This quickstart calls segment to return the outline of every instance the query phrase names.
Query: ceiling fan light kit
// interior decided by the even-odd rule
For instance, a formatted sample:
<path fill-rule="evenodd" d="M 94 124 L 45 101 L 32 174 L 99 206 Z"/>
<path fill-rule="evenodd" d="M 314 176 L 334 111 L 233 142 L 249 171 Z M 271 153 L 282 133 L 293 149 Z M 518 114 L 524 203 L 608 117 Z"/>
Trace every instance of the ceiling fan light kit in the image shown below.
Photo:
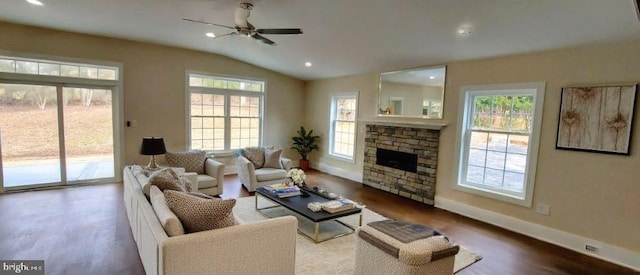
<path fill-rule="evenodd" d="M 264 43 L 270 45 L 276 45 L 275 42 L 261 35 L 261 34 L 270 35 L 286 35 L 303 34 L 302 30 L 299 28 L 277 28 L 257 29 L 252 24 L 248 22 L 248 17 L 250 16 L 250 12 L 253 8 L 253 4 L 249 3 L 241 3 L 236 9 L 234 19 L 235 27 L 198 20 L 186 18 L 183 18 L 184 21 L 203 24 L 230 29 L 233 31 L 223 35 L 215 36 L 217 38 L 226 36 L 241 35 L 248 37 L 251 37 Z"/>

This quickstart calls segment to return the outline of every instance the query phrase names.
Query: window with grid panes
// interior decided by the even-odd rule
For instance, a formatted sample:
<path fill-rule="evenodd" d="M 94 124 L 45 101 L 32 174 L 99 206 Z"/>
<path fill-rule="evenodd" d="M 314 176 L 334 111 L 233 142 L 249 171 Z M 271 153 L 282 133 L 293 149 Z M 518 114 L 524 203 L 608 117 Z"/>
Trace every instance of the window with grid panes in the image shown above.
<path fill-rule="evenodd" d="M 190 105 L 188 110 L 190 119 L 189 130 L 190 148 L 213 151 L 232 150 L 247 147 L 260 146 L 261 142 L 263 100 L 264 96 L 264 82 L 260 81 L 227 78 L 195 74 L 189 74 L 189 89 Z"/>
<path fill-rule="evenodd" d="M 331 97 L 331 113 L 330 142 L 330 155 L 351 160 L 354 159 L 356 131 L 357 105 L 357 93 L 348 93 L 346 94 L 336 94 Z"/>
<path fill-rule="evenodd" d="M 544 90 L 544 83 L 532 83 L 528 84 L 519 84 L 463 88 L 464 95 L 461 100 L 465 111 L 460 124 L 460 152 L 457 187 L 461 189 L 498 199 L 530 206 L 531 202 L 537 158 L 537 146 L 539 138 Z"/>
<path fill-rule="evenodd" d="M 108 80 L 118 80 L 118 67 L 110 66 L 104 66 L 89 64 L 63 62 L 51 60 L 42 60 L 38 59 L 14 57 L 4 56 L 0 56 L 0 72 L 39 75 L 47 75 L 63 77 Z"/>

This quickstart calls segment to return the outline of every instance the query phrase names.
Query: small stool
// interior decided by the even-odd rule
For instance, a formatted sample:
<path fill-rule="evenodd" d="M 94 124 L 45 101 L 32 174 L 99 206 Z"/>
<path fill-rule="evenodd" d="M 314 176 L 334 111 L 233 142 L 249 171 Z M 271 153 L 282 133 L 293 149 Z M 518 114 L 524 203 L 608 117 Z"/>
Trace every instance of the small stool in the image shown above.
<path fill-rule="evenodd" d="M 454 260 L 459 250 L 458 246 L 449 241 L 449 239 L 440 233 L 426 226 L 422 225 L 390 220 L 373 222 L 359 228 L 356 244 L 355 275 L 386 274 L 453 274 Z"/>

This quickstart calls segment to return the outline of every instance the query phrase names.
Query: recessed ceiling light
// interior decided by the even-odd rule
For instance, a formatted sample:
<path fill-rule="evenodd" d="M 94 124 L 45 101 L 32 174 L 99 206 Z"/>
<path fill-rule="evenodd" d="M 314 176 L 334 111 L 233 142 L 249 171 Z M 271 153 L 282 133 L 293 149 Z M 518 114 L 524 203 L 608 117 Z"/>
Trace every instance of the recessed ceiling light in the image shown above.
<path fill-rule="evenodd" d="M 207 37 L 211 37 L 212 38 L 216 37 L 216 36 L 213 32 L 209 32 L 205 34 Z"/>
<path fill-rule="evenodd" d="M 435 76 L 429 76 L 429 79 L 435 79 Z"/>
<path fill-rule="evenodd" d="M 471 27 L 469 26 L 462 26 L 458 28 L 457 33 L 460 36 L 465 37 L 470 35 L 471 33 Z"/>
<path fill-rule="evenodd" d="M 43 4 L 43 3 L 37 0 L 25 0 L 29 3 L 35 5 L 42 6 Z"/>
<path fill-rule="evenodd" d="M 311 67 L 312 65 L 312 63 L 310 62 L 305 62 L 305 66 L 307 67 Z"/>

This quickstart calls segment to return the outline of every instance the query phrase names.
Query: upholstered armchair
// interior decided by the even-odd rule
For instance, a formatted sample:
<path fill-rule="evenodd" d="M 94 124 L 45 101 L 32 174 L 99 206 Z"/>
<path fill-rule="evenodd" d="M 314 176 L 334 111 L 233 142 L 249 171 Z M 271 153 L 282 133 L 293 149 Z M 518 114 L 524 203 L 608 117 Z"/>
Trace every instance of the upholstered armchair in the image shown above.
<path fill-rule="evenodd" d="M 263 186 L 282 182 L 287 177 L 287 173 L 291 166 L 291 160 L 286 158 L 281 157 L 282 149 L 275 150 L 255 147 L 247 148 L 241 150 L 241 154 L 237 157 L 236 161 L 237 173 L 241 183 L 250 192 L 254 192 L 258 188 Z"/>
<path fill-rule="evenodd" d="M 225 165 L 206 156 L 206 152 L 202 151 L 190 151 L 188 152 L 166 152 L 165 157 L 168 165 L 172 167 L 183 167 L 187 173 L 192 172 L 197 174 L 197 190 L 192 190 L 214 196 L 223 193 L 224 173 Z"/>

